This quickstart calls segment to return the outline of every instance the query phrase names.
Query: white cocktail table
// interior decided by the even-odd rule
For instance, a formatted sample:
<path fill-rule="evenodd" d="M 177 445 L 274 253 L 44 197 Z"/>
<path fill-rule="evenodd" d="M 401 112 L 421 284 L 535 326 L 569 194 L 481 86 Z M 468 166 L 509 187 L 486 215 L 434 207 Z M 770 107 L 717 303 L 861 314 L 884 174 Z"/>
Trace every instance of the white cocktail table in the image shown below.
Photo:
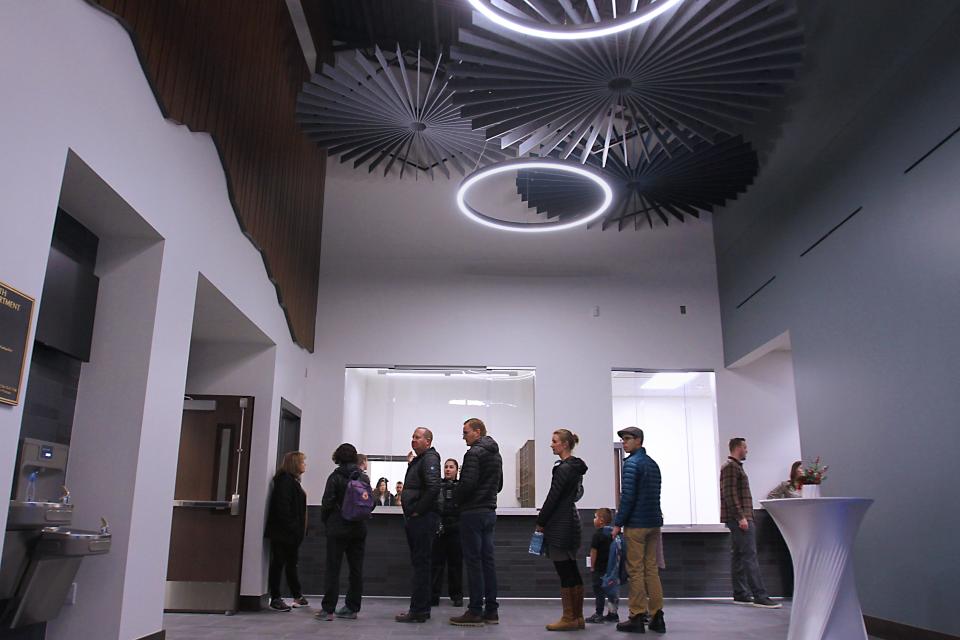
<path fill-rule="evenodd" d="M 866 640 L 867 636 L 854 578 L 851 554 L 853 543 L 862 520 L 873 500 L 866 498 L 797 498 L 787 499 L 761 500 L 761 503 L 777 524 L 791 553 L 794 571 L 794 591 L 788 636 L 788 640 Z"/>

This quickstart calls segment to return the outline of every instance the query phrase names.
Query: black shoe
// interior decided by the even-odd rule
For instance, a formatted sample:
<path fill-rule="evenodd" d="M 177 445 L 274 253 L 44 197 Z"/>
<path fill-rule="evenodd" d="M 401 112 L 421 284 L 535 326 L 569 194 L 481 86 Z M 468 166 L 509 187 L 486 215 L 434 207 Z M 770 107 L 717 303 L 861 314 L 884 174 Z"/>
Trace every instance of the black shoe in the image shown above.
<path fill-rule="evenodd" d="M 753 602 L 753 606 L 763 608 L 775 609 L 783 607 L 781 603 L 774 601 L 768 597 L 761 598 L 754 598 Z"/>
<path fill-rule="evenodd" d="M 485 612 L 483 615 L 483 622 L 488 625 L 499 625 L 499 616 L 497 611 L 493 611 L 491 612 Z"/>
<path fill-rule="evenodd" d="M 344 605 L 335 611 L 334 614 L 336 618 L 352 620 L 357 619 L 357 612 Z"/>
<path fill-rule="evenodd" d="M 753 605 L 753 599 L 747 595 L 746 597 L 734 596 L 733 599 L 733 603 L 741 605 Z"/>
<path fill-rule="evenodd" d="M 464 605 L 462 596 L 458 598 L 451 598 L 451 600 L 452 606 L 457 607 L 463 607 Z"/>
<path fill-rule="evenodd" d="M 602 624 L 606 622 L 605 618 L 602 614 L 596 613 L 591 616 L 585 619 L 585 623 L 592 624 Z"/>
<path fill-rule="evenodd" d="M 619 616 L 617 613 L 609 612 L 604 617 L 605 622 L 612 622 L 619 623 Z"/>
<path fill-rule="evenodd" d="M 291 607 L 281 598 L 275 598 L 270 601 L 269 606 L 271 610 L 282 612 L 287 612 L 291 611 Z"/>
<path fill-rule="evenodd" d="M 425 623 L 429 618 L 429 614 L 415 614 L 411 612 L 405 612 L 395 616 L 395 621 L 403 623 Z"/>
<path fill-rule="evenodd" d="M 645 623 L 644 614 L 629 617 L 627 621 L 616 624 L 617 631 L 633 633 L 645 633 Z"/>
<path fill-rule="evenodd" d="M 485 616 L 468 609 L 460 616 L 452 617 L 448 620 L 450 624 L 456 626 L 485 626 Z"/>
<path fill-rule="evenodd" d="M 663 610 L 661 609 L 656 612 L 650 621 L 648 625 L 649 630 L 660 633 L 666 633 L 666 628 Z"/>

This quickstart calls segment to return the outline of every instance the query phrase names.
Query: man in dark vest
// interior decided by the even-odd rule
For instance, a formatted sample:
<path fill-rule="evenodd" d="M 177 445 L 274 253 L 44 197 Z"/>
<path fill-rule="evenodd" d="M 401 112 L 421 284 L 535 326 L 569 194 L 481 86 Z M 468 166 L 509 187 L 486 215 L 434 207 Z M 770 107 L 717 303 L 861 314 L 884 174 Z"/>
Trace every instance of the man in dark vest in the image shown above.
<path fill-rule="evenodd" d="M 402 502 L 407 539 L 410 551 L 413 570 L 411 599 L 408 611 L 395 616 L 396 622 L 421 623 L 429 619 L 431 606 L 431 562 L 433 541 L 439 527 L 438 501 L 440 489 L 440 456 L 432 446 L 433 434 L 429 429 L 421 427 L 414 430 L 411 445 L 416 456 L 409 462 L 403 485 Z"/>

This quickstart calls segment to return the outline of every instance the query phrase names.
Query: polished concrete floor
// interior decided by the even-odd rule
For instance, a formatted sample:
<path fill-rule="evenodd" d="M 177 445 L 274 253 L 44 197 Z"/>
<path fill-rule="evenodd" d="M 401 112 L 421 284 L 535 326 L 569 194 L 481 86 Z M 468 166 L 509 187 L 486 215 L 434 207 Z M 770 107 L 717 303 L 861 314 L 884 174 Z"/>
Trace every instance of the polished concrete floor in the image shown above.
<path fill-rule="evenodd" d="M 446 618 L 461 612 L 445 603 L 433 610 L 432 619 L 425 624 L 401 624 L 393 622 L 393 616 L 404 609 L 405 600 L 393 598 L 365 598 L 360 617 L 356 621 L 342 620 L 323 622 L 314 620 L 314 608 L 296 609 L 288 613 L 271 612 L 241 613 L 233 616 L 192 614 L 168 614 L 163 618 L 168 640 L 223 640 L 298 639 L 320 635 L 326 638 L 410 638 L 427 635 L 432 638 L 459 638 L 478 636 L 485 638 L 533 640 L 539 638 L 557 638 L 558 634 L 545 631 L 543 625 L 554 620 L 559 615 L 559 601 L 529 600 L 507 600 L 502 602 L 500 611 L 501 625 L 480 628 L 462 628 L 449 625 Z M 665 607 L 667 635 L 674 640 L 725 640 L 771 640 L 787 637 L 791 603 L 785 601 L 783 609 L 769 610 L 737 605 L 728 600 L 668 600 Z M 617 632 L 613 624 L 591 625 L 582 633 L 595 637 L 616 638 L 631 637 Z M 310 600 L 319 604 L 319 597 Z"/>

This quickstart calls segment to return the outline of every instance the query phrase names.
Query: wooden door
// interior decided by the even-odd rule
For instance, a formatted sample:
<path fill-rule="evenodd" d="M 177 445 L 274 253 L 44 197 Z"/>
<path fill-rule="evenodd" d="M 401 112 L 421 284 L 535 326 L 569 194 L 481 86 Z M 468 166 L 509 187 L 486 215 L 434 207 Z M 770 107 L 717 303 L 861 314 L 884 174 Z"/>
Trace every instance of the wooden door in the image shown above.
<path fill-rule="evenodd" d="M 236 611 L 239 595 L 254 398 L 234 396 L 192 396 L 185 403 L 181 432 L 168 563 L 165 609 L 169 611 L 217 612 Z"/>

